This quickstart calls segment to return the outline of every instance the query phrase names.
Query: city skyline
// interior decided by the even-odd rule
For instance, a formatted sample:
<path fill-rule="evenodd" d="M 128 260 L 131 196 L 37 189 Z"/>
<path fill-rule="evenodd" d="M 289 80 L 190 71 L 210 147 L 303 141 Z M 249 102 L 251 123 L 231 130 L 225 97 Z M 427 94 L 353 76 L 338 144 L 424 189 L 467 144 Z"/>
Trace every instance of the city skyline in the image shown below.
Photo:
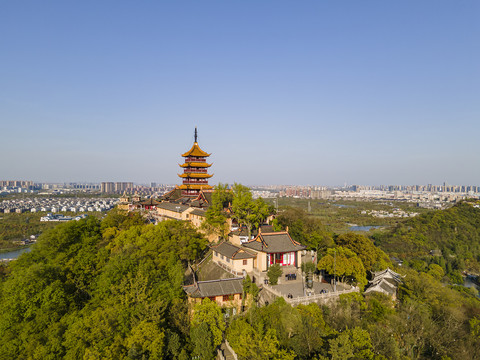
<path fill-rule="evenodd" d="M 193 143 L 195 125 L 199 131 L 199 145 L 211 155 L 211 183 L 327 185 L 436 184 L 478 185 L 480 144 L 475 139 L 480 130 L 480 47 L 475 40 L 480 36 L 479 2 L 438 1 L 387 3 L 376 1 L 361 3 L 350 1 L 339 3 L 308 1 L 301 4 L 284 1 L 228 3 L 212 1 L 201 4 L 189 1 L 178 4 L 148 2 L 140 4 L 107 1 L 99 3 L 28 2 L 3 4 L 0 17 L 1 43 L 4 51 L 0 57 L 0 127 L 3 141 L 0 159 L 0 178 L 33 180 L 39 182 L 89 182 L 118 181 L 179 183 L 177 175 L 182 155 Z"/>

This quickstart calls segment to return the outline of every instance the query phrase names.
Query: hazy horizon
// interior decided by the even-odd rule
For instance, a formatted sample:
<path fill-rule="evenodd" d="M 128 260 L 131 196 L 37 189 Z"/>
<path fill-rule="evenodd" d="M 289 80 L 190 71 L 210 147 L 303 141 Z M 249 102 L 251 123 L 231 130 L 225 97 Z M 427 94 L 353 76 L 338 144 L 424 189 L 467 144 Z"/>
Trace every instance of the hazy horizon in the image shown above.
<path fill-rule="evenodd" d="M 221 1 L 147 2 L 140 3 L 105 1 L 98 3 L 32 2 L 4 2 L 0 16 L 2 52 L 0 56 L 0 131 L 3 140 L 0 155 L 0 180 L 31 180 L 41 182 L 90 182 L 117 181 L 179 183 L 181 155 L 192 146 L 194 127 L 198 126 L 200 147 L 211 154 L 210 184 L 224 183 L 340 186 L 344 184 L 374 185 L 479 184 L 480 124 L 480 23 L 478 19 L 480 3 L 476 1 L 368 2 L 291 1 L 226 3 Z"/>

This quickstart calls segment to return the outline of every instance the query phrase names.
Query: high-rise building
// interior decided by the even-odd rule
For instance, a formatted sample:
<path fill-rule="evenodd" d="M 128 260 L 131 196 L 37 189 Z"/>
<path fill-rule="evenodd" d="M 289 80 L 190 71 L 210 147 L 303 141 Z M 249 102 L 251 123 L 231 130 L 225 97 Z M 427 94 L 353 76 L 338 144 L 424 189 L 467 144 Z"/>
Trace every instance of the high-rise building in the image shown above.
<path fill-rule="evenodd" d="M 206 159 L 211 155 L 202 150 L 197 143 L 197 128 L 195 128 L 194 144 L 190 150 L 182 155 L 185 159 L 184 163 L 179 166 L 183 168 L 183 172 L 184 173 L 177 175 L 183 179 L 182 183 L 183 184 L 177 187 L 182 190 L 182 196 L 198 196 L 201 190 L 205 190 L 212 189 L 212 186 L 208 185 L 208 178 L 212 177 L 207 170 L 211 165 L 206 162 Z"/>
<path fill-rule="evenodd" d="M 101 185 L 101 192 L 104 193 L 113 193 L 115 189 L 114 183 L 112 182 L 102 182 Z"/>
<path fill-rule="evenodd" d="M 118 193 L 123 193 L 123 192 L 133 188 L 133 183 L 131 182 L 115 182 L 115 192 Z"/>

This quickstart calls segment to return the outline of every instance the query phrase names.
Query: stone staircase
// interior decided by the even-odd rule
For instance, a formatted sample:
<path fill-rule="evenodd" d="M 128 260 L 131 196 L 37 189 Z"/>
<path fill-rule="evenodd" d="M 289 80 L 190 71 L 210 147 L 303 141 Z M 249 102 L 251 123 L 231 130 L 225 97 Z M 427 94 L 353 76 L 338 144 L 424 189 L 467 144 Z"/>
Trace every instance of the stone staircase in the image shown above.
<path fill-rule="evenodd" d="M 229 348 L 224 341 L 221 345 L 219 350 L 218 351 L 217 360 L 236 360 L 238 359 L 236 355 L 237 354 L 232 353 Z"/>

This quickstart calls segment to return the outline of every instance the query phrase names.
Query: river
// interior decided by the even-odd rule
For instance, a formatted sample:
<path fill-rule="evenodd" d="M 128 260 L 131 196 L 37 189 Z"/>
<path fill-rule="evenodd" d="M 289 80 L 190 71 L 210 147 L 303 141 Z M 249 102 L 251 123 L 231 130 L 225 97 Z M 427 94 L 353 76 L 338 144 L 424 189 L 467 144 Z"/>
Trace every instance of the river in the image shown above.
<path fill-rule="evenodd" d="M 30 247 L 26 247 L 24 248 L 18 249 L 6 252 L 4 252 L 0 253 L 0 260 L 7 259 L 15 259 L 23 253 L 26 252 L 30 252 L 31 250 L 31 248 Z"/>
<path fill-rule="evenodd" d="M 363 226 L 353 225 L 348 228 L 352 231 L 363 231 L 367 232 L 372 229 L 378 229 L 384 227 L 382 226 Z"/>
<path fill-rule="evenodd" d="M 469 277 L 465 277 L 463 286 L 470 288 L 472 288 L 472 287 L 477 289 L 479 293 L 478 293 L 477 297 L 480 297 L 480 286 L 479 286 L 472 281 Z"/>

